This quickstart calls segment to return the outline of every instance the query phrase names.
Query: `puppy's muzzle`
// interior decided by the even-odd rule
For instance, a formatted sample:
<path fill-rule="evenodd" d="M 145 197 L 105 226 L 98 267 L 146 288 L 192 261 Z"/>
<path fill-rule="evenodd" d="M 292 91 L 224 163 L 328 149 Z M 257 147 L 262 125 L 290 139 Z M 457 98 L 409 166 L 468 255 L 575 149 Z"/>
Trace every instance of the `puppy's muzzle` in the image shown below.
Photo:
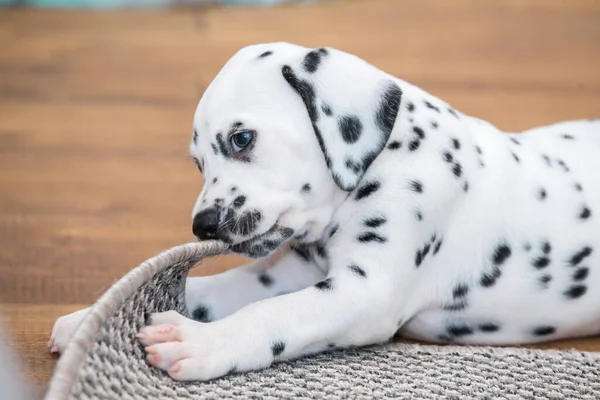
<path fill-rule="evenodd" d="M 193 221 L 192 229 L 193 233 L 198 239 L 203 240 L 217 239 L 218 221 L 218 212 L 216 208 L 213 207 L 203 210 L 195 215 Z"/>

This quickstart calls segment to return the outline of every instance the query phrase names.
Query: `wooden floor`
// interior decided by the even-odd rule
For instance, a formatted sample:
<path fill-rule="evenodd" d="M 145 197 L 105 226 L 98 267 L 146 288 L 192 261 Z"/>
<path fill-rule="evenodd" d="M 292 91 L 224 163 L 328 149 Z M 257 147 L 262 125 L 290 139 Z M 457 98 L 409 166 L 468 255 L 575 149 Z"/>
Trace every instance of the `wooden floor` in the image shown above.
<path fill-rule="evenodd" d="M 321 4 L 249 9 L 245 8 L 105 13 L 0 10 L 0 291 L 1 317 L 11 336 L 10 344 L 20 355 L 36 389 L 44 390 L 56 359 L 45 349 L 54 318 L 92 303 L 111 284 L 143 260 L 171 246 L 191 240 L 190 210 L 201 187 L 201 178 L 187 156 L 193 113 L 200 95 L 223 64 L 238 48 L 251 43 L 285 40 L 309 46 L 329 45 L 357 54 L 380 67 L 445 99 L 461 111 L 487 119 L 507 130 L 520 130 L 557 121 L 600 116 L 600 4 L 597 0 L 497 1 L 460 0 L 448 1 L 331 1 Z M 600 338 L 547 344 L 552 347 L 600 350 Z M 212 274 L 242 262 L 240 258 L 221 258 L 202 274 Z"/>

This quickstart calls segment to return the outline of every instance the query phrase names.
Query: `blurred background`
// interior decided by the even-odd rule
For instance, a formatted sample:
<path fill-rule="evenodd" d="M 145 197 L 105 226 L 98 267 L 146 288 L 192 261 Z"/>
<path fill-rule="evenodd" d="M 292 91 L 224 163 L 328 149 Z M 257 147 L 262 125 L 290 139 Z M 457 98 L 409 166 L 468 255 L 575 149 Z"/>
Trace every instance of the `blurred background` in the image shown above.
<path fill-rule="evenodd" d="M 194 110 L 204 90 L 225 62 L 244 45 L 284 40 L 311 47 L 330 46 L 358 55 L 373 64 L 444 99 L 462 112 L 483 118 L 510 132 L 563 120 L 600 117 L 600 1 L 596 0 L 347 0 L 297 1 L 85 0 L 0 0 L 0 263 L 0 314 L 5 336 L 0 337 L 0 348 L 10 352 L 22 370 L 21 375 L 36 397 L 45 390 L 56 359 L 45 347 L 55 318 L 91 304 L 109 286 L 142 261 L 172 246 L 192 240 L 191 210 L 203 180 L 187 155 Z M 241 258 L 229 257 L 213 260 L 208 268 L 194 274 L 214 274 L 244 262 Z M 576 341 L 546 345 L 600 349 L 597 342 Z M 0 392 L 1 399 L 16 398 Z"/>

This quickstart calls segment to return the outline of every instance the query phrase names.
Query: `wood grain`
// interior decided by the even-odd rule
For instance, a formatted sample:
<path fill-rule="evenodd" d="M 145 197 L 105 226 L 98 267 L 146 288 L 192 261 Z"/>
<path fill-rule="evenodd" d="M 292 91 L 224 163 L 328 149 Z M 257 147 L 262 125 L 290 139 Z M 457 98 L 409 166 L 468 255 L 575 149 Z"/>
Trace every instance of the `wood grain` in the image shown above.
<path fill-rule="evenodd" d="M 203 90 L 230 56 L 244 45 L 261 42 L 289 41 L 308 46 L 332 46 L 358 55 L 380 67 L 445 99 L 461 111 L 487 119 L 504 129 L 515 131 L 563 120 L 600 116 L 600 3 L 595 0 L 431 1 L 333 1 L 310 5 L 288 5 L 269 8 L 259 7 L 178 9 L 156 12 L 110 12 L 102 13 L 5 9 L 0 12 L 0 242 L 0 301 L 3 320 L 11 335 L 10 345 L 22 356 L 33 384 L 42 394 L 56 360 L 44 348 L 55 318 L 91 303 L 108 287 L 138 263 L 171 246 L 191 240 L 190 210 L 201 187 L 201 178 L 186 156 L 194 109 Z M 600 339 L 580 339 L 536 346 L 600 350 Z M 239 257 L 222 257 L 197 274 L 213 274 L 244 262 Z"/>

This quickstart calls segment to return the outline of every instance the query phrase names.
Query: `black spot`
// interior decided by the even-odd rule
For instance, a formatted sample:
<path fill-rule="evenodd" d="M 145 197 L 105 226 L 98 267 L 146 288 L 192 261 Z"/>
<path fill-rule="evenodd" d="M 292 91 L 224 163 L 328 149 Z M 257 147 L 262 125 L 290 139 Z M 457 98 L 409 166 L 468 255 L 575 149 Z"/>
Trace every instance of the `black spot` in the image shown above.
<path fill-rule="evenodd" d="M 413 127 L 413 131 L 420 139 L 424 139 L 425 138 L 425 134 L 423 130 L 419 127 L 415 126 Z"/>
<path fill-rule="evenodd" d="M 481 155 L 482 153 L 482 151 L 480 147 L 479 146 L 475 146 L 476 152 Z"/>
<path fill-rule="evenodd" d="M 393 129 L 400 105 L 402 94 L 400 87 L 395 82 L 390 82 L 384 92 L 378 109 L 375 116 L 375 121 L 383 136 L 383 143 L 386 143 Z"/>
<path fill-rule="evenodd" d="M 223 203 L 224 203 L 224 199 L 222 198 L 216 198 L 215 201 L 215 205 L 217 208 L 222 207 Z"/>
<path fill-rule="evenodd" d="M 280 355 L 284 352 L 285 348 L 285 343 L 281 341 L 278 341 L 271 344 L 271 348 L 273 356 L 276 357 Z"/>
<path fill-rule="evenodd" d="M 328 278 L 319 282 L 314 285 L 317 289 L 324 291 L 328 291 L 333 289 L 332 280 L 332 278 Z"/>
<path fill-rule="evenodd" d="M 591 210 L 586 206 L 584 206 L 579 214 L 579 218 L 582 219 L 588 219 L 591 215 Z"/>
<path fill-rule="evenodd" d="M 520 158 L 513 152 L 511 152 L 512 156 L 517 163 L 520 163 Z"/>
<path fill-rule="evenodd" d="M 546 199 L 547 195 L 547 193 L 545 189 L 543 188 L 539 188 L 538 191 L 537 196 L 539 200 L 543 200 Z"/>
<path fill-rule="evenodd" d="M 198 306 L 192 313 L 192 317 L 195 321 L 204 322 L 209 322 L 211 321 L 210 312 L 208 308 L 204 306 Z"/>
<path fill-rule="evenodd" d="M 375 217 L 371 217 L 364 220 L 364 223 L 367 227 L 374 228 L 378 227 L 387 221 L 384 217 L 377 216 Z"/>
<path fill-rule="evenodd" d="M 388 145 L 388 149 L 392 150 L 396 150 L 400 148 L 401 148 L 402 144 L 400 141 L 393 141 Z"/>
<path fill-rule="evenodd" d="M 322 258 L 326 258 L 327 256 L 327 254 L 324 243 L 320 241 L 318 242 L 316 242 L 315 247 L 317 254 Z"/>
<path fill-rule="evenodd" d="M 418 181 L 414 180 L 408 182 L 408 186 L 410 190 L 415 192 L 418 193 L 423 193 L 423 184 Z"/>
<path fill-rule="evenodd" d="M 431 245 L 428 242 L 423 248 L 422 252 L 423 256 L 423 257 L 427 256 L 428 252 L 429 253 Z"/>
<path fill-rule="evenodd" d="M 309 248 L 307 245 L 303 244 L 297 244 L 292 249 L 298 257 L 307 262 L 311 261 L 310 260 L 310 257 Z"/>
<path fill-rule="evenodd" d="M 473 333 L 472 329 L 466 325 L 452 325 L 447 327 L 447 333 L 452 336 L 459 337 L 469 335 Z"/>
<path fill-rule="evenodd" d="M 489 288 L 495 285 L 496 281 L 501 275 L 501 271 L 498 267 L 494 267 L 491 273 L 485 273 L 483 274 L 481 279 L 480 280 L 480 284 L 482 287 Z"/>
<path fill-rule="evenodd" d="M 230 188 L 230 192 L 233 193 L 237 191 L 237 187 L 235 186 L 234 186 Z"/>
<path fill-rule="evenodd" d="M 461 301 L 459 302 L 447 305 L 444 306 L 443 309 L 449 311 L 458 311 L 463 310 L 467 307 L 467 303 L 463 301 Z"/>
<path fill-rule="evenodd" d="M 543 275 L 539 280 L 545 288 L 546 286 L 547 288 L 548 283 L 552 280 L 552 276 L 550 275 Z"/>
<path fill-rule="evenodd" d="M 349 264 L 349 269 L 355 274 L 362 277 L 366 277 L 366 273 L 363 269 L 358 266 L 354 264 L 350 265 Z"/>
<path fill-rule="evenodd" d="M 442 244 L 442 240 L 440 239 L 441 240 L 436 243 L 434 247 L 433 252 L 432 254 L 435 255 L 438 253 L 440 249 Z"/>
<path fill-rule="evenodd" d="M 457 162 L 456 161 L 453 165 L 452 170 L 453 173 L 457 178 L 461 176 L 462 174 L 462 166 Z"/>
<path fill-rule="evenodd" d="M 584 295 L 587 291 L 587 287 L 583 285 L 573 285 L 566 291 L 564 293 L 565 296 L 571 299 L 576 299 Z"/>
<path fill-rule="evenodd" d="M 227 158 L 231 157 L 231 155 L 230 151 L 225 142 L 221 133 L 217 133 L 216 137 L 220 152 L 223 156 L 223 157 Z"/>
<path fill-rule="evenodd" d="M 198 134 L 196 129 L 194 129 L 193 136 L 193 143 L 196 144 L 197 144 Z"/>
<path fill-rule="evenodd" d="M 575 183 L 574 186 L 575 190 L 581 192 L 583 188 L 582 188 L 581 184 L 577 183 Z"/>
<path fill-rule="evenodd" d="M 493 256 L 493 261 L 495 265 L 500 265 L 502 264 L 511 256 L 512 252 L 510 247 L 506 244 L 500 244 L 495 250 Z"/>
<path fill-rule="evenodd" d="M 461 146 L 460 141 L 458 139 L 454 138 L 452 138 L 452 144 L 454 148 L 454 149 L 459 150 Z"/>
<path fill-rule="evenodd" d="M 576 281 L 581 281 L 586 279 L 589 274 L 589 268 L 585 267 L 584 267 L 577 269 L 573 275 L 573 280 Z"/>
<path fill-rule="evenodd" d="M 551 166 L 551 161 L 549 157 L 547 155 L 543 154 L 542 156 L 544 160 L 548 166 Z"/>
<path fill-rule="evenodd" d="M 572 140 L 575 138 L 571 135 L 567 134 L 563 134 L 562 137 L 563 138 L 568 140 Z"/>
<path fill-rule="evenodd" d="M 439 113 L 440 111 L 440 109 L 438 107 L 427 101 L 424 101 L 425 104 L 427 108 L 434 110 Z"/>
<path fill-rule="evenodd" d="M 416 211 L 415 213 L 415 217 L 418 221 L 422 221 L 423 220 L 423 216 L 421 212 L 420 211 Z"/>
<path fill-rule="evenodd" d="M 410 141 L 408 147 L 410 151 L 414 151 L 418 149 L 420 145 L 420 141 L 419 139 L 415 139 L 411 141 Z"/>
<path fill-rule="evenodd" d="M 215 155 L 219 154 L 218 153 L 218 149 L 217 146 L 213 143 L 211 143 L 211 147 Z"/>
<path fill-rule="evenodd" d="M 321 106 L 321 109 L 325 115 L 330 116 L 334 115 L 333 114 L 331 107 L 328 105 L 323 103 Z"/>
<path fill-rule="evenodd" d="M 451 108 L 448 108 L 448 112 L 452 115 L 457 118 L 459 118 L 459 117 L 455 110 Z"/>
<path fill-rule="evenodd" d="M 570 172 L 570 168 L 567 166 L 565 162 L 559 159 L 557 161 L 560 166 L 562 167 L 565 172 Z"/>
<path fill-rule="evenodd" d="M 311 185 L 308 183 L 307 183 L 303 185 L 301 190 L 305 193 L 309 193 L 311 190 Z"/>
<path fill-rule="evenodd" d="M 327 50 L 323 48 L 319 48 L 321 49 L 316 49 L 309 52 L 304 58 L 303 62 L 303 66 L 304 70 L 310 73 L 314 73 L 317 69 L 321 61 L 322 57 L 328 54 Z"/>
<path fill-rule="evenodd" d="M 416 267 L 419 267 L 421 264 L 423 260 L 423 253 L 421 249 L 418 249 L 415 255 L 415 263 Z"/>
<path fill-rule="evenodd" d="M 214 184 L 219 180 L 217 179 L 219 178 L 215 177 L 212 182 Z"/>
<path fill-rule="evenodd" d="M 443 153 L 443 157 L 445 161 L 449 163 L 453 161 L 453 157 L 451 153 L 447 151 Z"/>
<path fill-rule="evenodd" d="M 541 327 L 537 327 L 532 331 L 533 335 L 538 336 L 545 336 L 553 334 L 556 332 L 556 328 L 552 326 L 539 326 Z"/>
<path fill-rule="evenodd" d="M 383 243 L 387 241 L 387 239 L 386 238 L 381 236 L 374 232 L 367 232 L 360 234 L 357 238 L 357 240 L 363 243 L 374 242 Z"/>
<path fill-rule="evenodd" d="M 464 297 L 468 294 L 469 290 L 469 288 L 466 284 L 460 283 L 462 284 L 457 284 L 452 293 L 452 295 L 454 299 L 458 299 Z"/>
<path fill-rule="evenodd" d="M 334 225 L 331 229 L 329 233 L 329 238 L 330 238 L 335 235 L 335 234 L 338 230 L 339 228 L 339 224 L 335 224 L 337 225 Z"/>
<path fill-rule="evenodd" d="M 547 241 L 545 241 L 542 245 L 542 250 L 544 254 L 548 254 L 550 253 L 552 248 L 550 243 Z"/>
<path fill-rule="evenodd" d="M 265 51 L 265 52 L 259 55 L 258 58 L 261 59 L 265 58 L 273 54 L 273 52 L 271 51 Z"/>
<path fill-rule="evenodd" d="M 263 273 L 258 276 L 258 278 L 259 282 L 265 286 L 266 287 L 267 287 L 271 286 L 274 282 L 272 278 L 273 277 L 271 277 L 265 273 Z"/>
<path fill-rule="evenodd" d="M 538 259 L 533 260 L 533 266 L 538 269 L 542 269 L 547 267 L 550 263 L 550 259 L 547 257 L 543 256 L 541 257 L 536 258 Z"/>
<path fill-rule="evenodd" d="M 406 107 L 409 112 L 413 112 L 415 110 L 415 106 L 412 102 L 408 101 L 410 102 L 407 102 L 407 106 Z"/>
<path fill-rule="evenodd" d="M 569 262 L 572 266 L 576 266 L 580 264 L 583 260 L 592 254 L 592 248 L 588 246 L 586 246 L 572 256 Z"/>
<path fill-rule="evenodd" d="M 362 170 L 362 165 L 357 162 L 353 160 L 348 158 L 347 160 L 346 158 L 345 164 L 348 169 L 352 171 L 356 174 L 360 173 Z"/>
<path fill-rule="evenodd" d="M 368 182 L 358 189 L 355 198 L 355 200 L 361 200 L 369 196 L 375 192 L 380 188 L 380 182 L 378 181 L 370 181 L 372 182 Z"/>
<path fill-rule="evenodd" d="M 469 183 L 467 182 L 465 182 L 463 186 L 464 193 L 465 192 L 467 192 L 469 188 Z"/>
<path fill-rule="evenodd" d="M 496 332 L 500 329 L 499 325 L 489 322 L 478 325 L 480 330 L 483 332 L 489 333 Z"/>
<path fill-rule="evenodd" d="M 361 122 L 358 117 L 354 116 L 342 116 L 338 121 L 338 127 L 341 133 L 344 142 L 351 144 L 358 141 L 362 133 L 363 126 Z"/>
<path fill-rule="evenodd" d="M 516 138 L 512 137 L 510 137 L 510 139 L 514 144 L 521 145 L 521 144 Z"/>

